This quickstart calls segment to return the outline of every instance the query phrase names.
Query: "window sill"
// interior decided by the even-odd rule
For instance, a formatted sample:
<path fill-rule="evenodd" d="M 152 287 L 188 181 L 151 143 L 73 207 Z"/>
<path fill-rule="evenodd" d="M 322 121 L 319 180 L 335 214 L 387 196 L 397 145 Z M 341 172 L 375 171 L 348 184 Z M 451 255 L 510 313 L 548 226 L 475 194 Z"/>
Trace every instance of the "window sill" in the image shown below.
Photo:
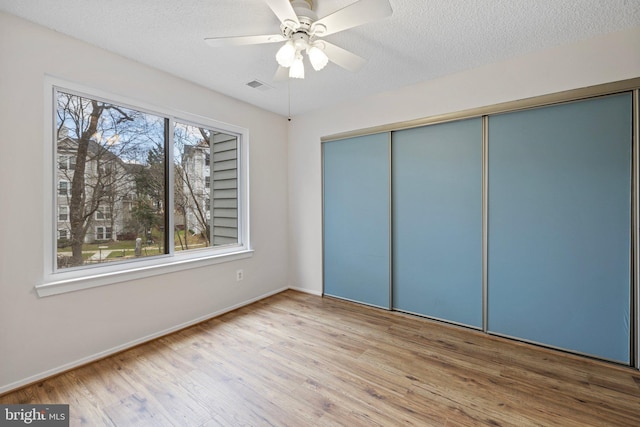
<path fill-rule="evenodd" d="M 171 261 L 164 257 L 155 260 L 154 264 L 147 265 L 107 272 L 97 272 L 85 271 L 86 274 L 79 277 L 67 277 L 55 280 L 59 277 L 69 276 L 64 273 L 50 275 L 43 283 L 34 286 L 39 297 L 44 297 L 128 281 L 150 277 L 194 268 L 197 268 L 253 257 L 253 250 L 245 249 L 234 252 L 222 254 L 214 254 L 197 257 L 184 258 L 174 257 Z"/>

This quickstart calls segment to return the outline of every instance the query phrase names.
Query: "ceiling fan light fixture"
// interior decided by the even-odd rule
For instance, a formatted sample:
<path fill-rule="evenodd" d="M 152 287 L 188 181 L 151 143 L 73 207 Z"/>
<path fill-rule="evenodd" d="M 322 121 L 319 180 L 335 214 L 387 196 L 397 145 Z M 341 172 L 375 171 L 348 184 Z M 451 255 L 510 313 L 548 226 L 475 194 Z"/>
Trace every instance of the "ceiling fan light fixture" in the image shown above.
<path fill-rule="evenodd" d="M 290 67 L 289 72 L 289 77 L 292 78 L 304 79 L 304 66 L 301 55 L 298 55 L 295 59 Z"/>
<path fill-rule="evenodd" d="M 279 65 L 286 68 L 291 67 L 296 59 L 296 49 L 292 41 L 289 40 L 280 48 L 276 54 L 276 59 Z"/>
<path fill-rule="evenodd" d="M 262 0 L 270 8 L 280 23 L 280 33 L 273 34 L 245 36 L 205 38 L 206 42 L 213 47 L 230 46 L 239 46 L 283 42 L 275 55 L 279 67 L 275 77 L 279 80 L 284 79 L 286 73 L 291 78 L 304 78 L 303 51 L 309 57 L 309 61 L 316 71 L 322 70 L 330 61 L 340 67 L 353 72 L 359 71 L 365 64 L 365 59 L 347 50 L 328 42 L 317 39 L 391 16 L 393 11 L 389 0 L 350 0 L 351 4 L 319 18 L 314 8 L 314 0 Z"/>
<path fill-rule="evenodd" d="M 309 58 L 311 64 L 315 71 L 319 71 L 323 69 L 327 64 L 329 60 L 327 55 L 323 50 L 316 46 L 312 46 L 307 50 L 307 54 Z"/>

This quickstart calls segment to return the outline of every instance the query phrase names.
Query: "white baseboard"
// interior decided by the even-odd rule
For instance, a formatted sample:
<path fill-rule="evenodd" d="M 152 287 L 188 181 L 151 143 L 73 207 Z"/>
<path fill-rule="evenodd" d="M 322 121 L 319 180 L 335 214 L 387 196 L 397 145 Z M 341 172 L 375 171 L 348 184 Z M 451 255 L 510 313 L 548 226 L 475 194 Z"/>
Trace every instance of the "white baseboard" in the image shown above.
<path fill-rule="evenodd" d="M 289 289 L 305 293 L 310 294 L 317 296 L 322 296 L 322 291 L 310 290 L 310 289 L 298 287 L 290 286 Z"/>
<path fill-rule="evenodd" d="M 187 322 L 175 326 L 140 338 L 123 344 L 54 368 L 48 370 L 0 387 L 0 395 L 43 380 L 70 370 L 104 358 L 131 348 L 144 343 L 161 337 L 205 321 L 261 300 L 289 289 L 288 287 L 284 287 L 251 299 L 217 311 L 202 316 Z"/>

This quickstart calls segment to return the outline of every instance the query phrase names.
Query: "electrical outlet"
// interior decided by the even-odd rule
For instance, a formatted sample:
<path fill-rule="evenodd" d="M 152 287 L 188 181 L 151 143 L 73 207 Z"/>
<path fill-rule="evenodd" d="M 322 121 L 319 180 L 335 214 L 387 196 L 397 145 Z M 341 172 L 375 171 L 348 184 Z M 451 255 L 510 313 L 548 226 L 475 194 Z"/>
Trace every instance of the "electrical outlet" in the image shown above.
<path fill-rule="evenodd" d="M 236 277 L 237 281 L 242 281 L 244 276 L 243 271 L 244 270 L 240 269 L 236 271 Z"/>

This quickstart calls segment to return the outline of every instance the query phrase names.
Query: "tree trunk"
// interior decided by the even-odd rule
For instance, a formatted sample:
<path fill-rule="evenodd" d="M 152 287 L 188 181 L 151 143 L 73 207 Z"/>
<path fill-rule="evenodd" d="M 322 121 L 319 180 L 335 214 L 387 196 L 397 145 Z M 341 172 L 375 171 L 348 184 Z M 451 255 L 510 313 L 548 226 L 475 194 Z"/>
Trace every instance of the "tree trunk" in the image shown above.
<path fill-rule="evenodd" d="M 78 145 L 77 149 L 75 170 L 73 176 L 71 188 L 71 195 L 69 212 L 71 237 L 72 257 L 70 261 L 71 266 L 78 266 L 83 264 L 82 250 L 87 228 L 85 225 L 85 176 L 89 143 L 90 140 L 97 131 L 98 121 L 103 111 L 103 107 L 98 105 L 98 102 L 91 100 L 92 110 L 90 115 L 89 124 L 87 128 L 82 133 L 77 141 Z"/>

